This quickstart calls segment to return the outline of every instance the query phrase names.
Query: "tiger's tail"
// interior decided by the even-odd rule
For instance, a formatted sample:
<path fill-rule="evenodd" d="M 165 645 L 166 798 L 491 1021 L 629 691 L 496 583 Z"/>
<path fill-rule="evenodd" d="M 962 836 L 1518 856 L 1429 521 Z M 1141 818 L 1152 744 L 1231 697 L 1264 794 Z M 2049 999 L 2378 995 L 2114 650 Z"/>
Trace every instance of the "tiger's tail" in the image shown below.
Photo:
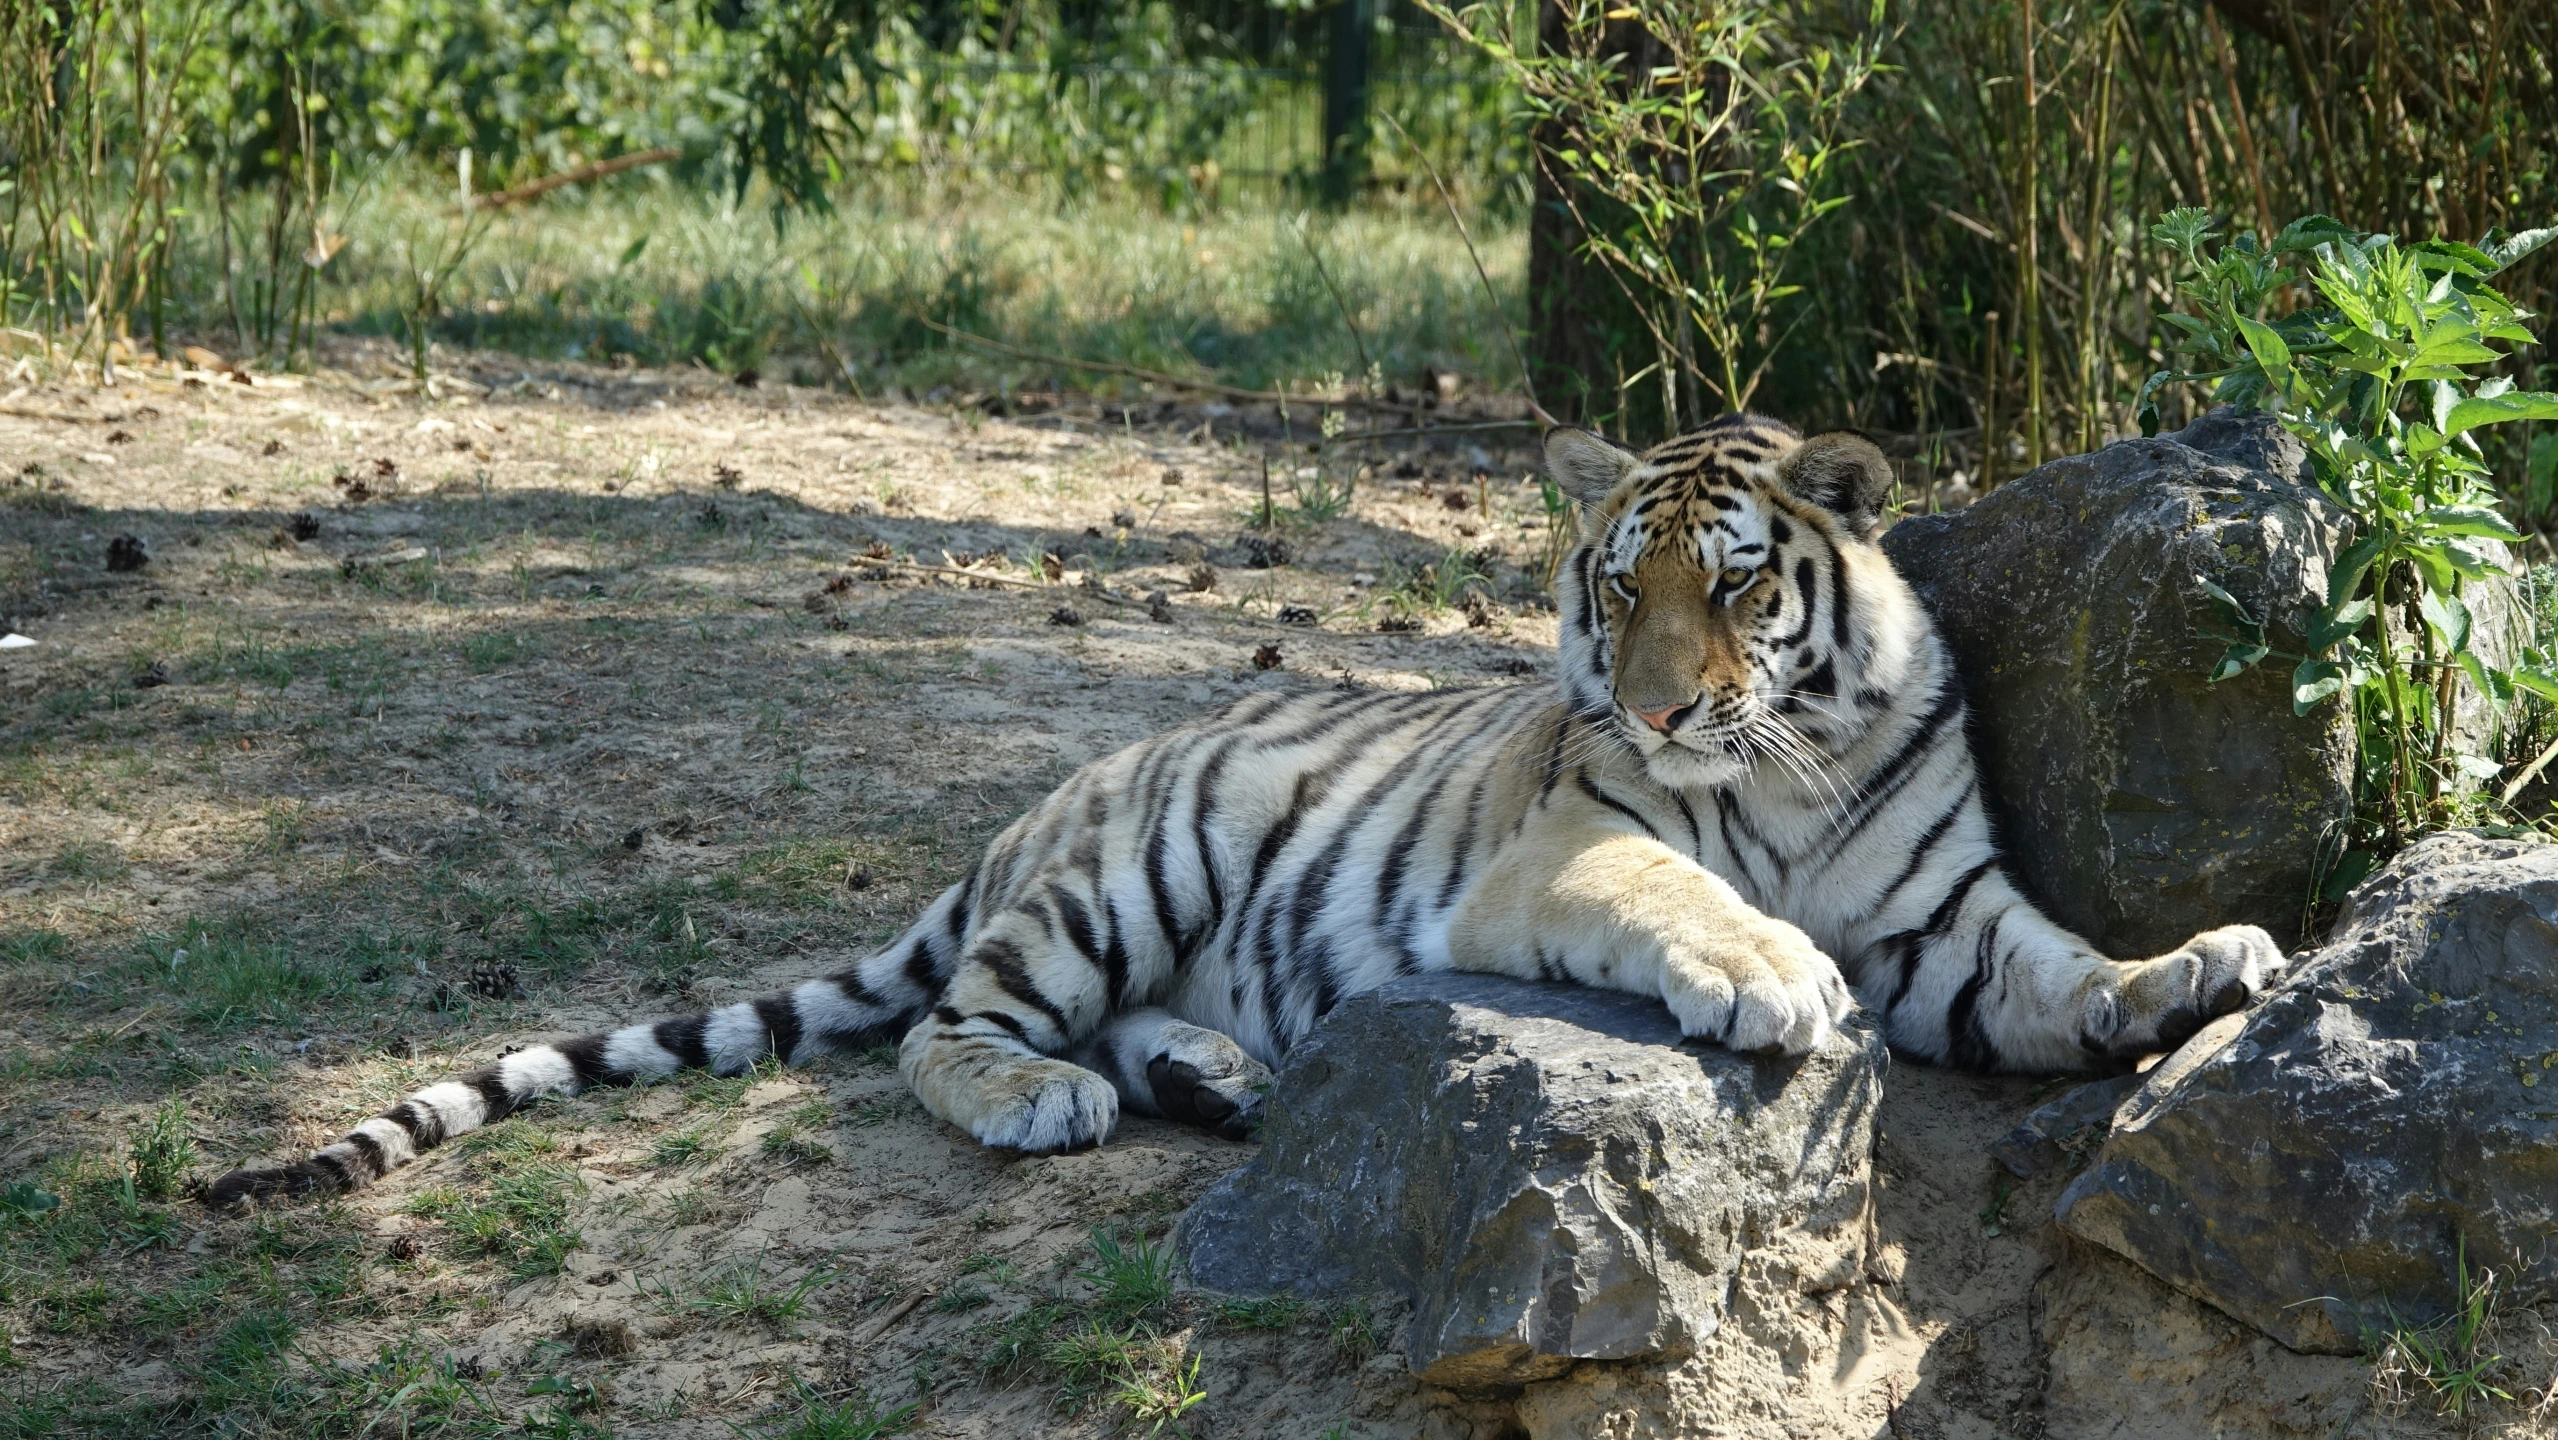
<path fill-rule="evenodd" d="M 955 957 L 967 886 L 947 890 L 898 941 L 842 971 L 774 993 L 689 1016 L 645 1022 L 516 1050 L 492 1064 L 420 1089 L 299 1163 L 273 1168 L 238 1168 L 222 1176 L 202 1193 L 205 1205 L 220 1210 L 254 1199 L 307 1197 L 360 1189 L 443 1142 L 504 1118 L 538 1097 L 574 1095 L 593 1086 L 626 1084 L 691 1068 L 733 1075 L 770 1056 L 793 1064 L 830 1050 L 851 1049 L 898 1039 L 935 999 Z"/>

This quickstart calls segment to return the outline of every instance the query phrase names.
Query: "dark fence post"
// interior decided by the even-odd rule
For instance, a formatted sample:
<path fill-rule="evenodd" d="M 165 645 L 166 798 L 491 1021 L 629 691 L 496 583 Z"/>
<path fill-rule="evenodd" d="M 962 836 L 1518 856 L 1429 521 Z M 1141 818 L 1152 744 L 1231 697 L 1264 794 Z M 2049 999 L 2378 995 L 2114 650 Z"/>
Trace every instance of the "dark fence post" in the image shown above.
<path fill-rule="evenodd" d="M 1343 205 L 1353 198 L 1367 180 L 1371 50 L 1376 0 L 1336 0 L 1331 12 L 1325 73 L 1323 194 L 1328 204 Z"/>

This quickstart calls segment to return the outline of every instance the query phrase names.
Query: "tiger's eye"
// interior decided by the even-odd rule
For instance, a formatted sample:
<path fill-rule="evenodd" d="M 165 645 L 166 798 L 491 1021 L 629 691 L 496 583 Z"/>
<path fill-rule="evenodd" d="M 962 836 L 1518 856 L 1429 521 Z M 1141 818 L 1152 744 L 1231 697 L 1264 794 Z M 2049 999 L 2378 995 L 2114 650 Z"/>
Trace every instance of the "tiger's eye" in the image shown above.
<path fill-rule="evenodd" d="M 1736 588 L 1746 586 L 1757 572 L 1745 567 L 1735 566 L 1724 570 L 1720 577 L 1724 584 Z"/>

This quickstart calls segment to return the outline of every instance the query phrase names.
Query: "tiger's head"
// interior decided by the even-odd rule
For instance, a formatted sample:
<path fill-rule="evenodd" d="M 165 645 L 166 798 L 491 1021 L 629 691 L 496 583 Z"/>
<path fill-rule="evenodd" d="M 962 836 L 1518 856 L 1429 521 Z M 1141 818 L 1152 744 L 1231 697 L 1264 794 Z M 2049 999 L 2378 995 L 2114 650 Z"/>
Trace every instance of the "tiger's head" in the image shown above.
<path fill-rule="evenodd" d="M 1864 712 L 1888 700 L 1873 689 L 1882 652 L 1906 649 L 1916 604 L 1874 542 L 1892 476 L 1886 458 L 1870 441 L 1846 432 L 1804 438 L 1779 421 L 1733 414 L 1637 456 L 1584 429 L 1556 428 L 1544 441 L 1545 467 L 1556 484 L 1578 503 L 1580 538 L 1557 577 L 1562 677 L 1574 712 L 1608 724 L 1642 755 L 1654 780 L 1682 789 L 1727 784 L 1767 760 L 1803 776 L 1843 750 L 1865 726 Z"/>

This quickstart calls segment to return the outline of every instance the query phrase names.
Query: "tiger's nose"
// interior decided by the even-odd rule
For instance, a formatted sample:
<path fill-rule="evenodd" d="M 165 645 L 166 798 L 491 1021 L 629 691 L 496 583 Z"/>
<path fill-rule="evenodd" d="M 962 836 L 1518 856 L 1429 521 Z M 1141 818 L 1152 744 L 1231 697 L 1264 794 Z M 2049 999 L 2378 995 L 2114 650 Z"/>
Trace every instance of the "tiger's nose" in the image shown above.
<path fill-rule="evenodd" d="M 1674 732 L 1696 707 L 1695 700 L 1685 704 L 1654 710 L 1647 710 L 1631 705 L 1626 707 L 1652 729 L 1665 735 Z"/>

